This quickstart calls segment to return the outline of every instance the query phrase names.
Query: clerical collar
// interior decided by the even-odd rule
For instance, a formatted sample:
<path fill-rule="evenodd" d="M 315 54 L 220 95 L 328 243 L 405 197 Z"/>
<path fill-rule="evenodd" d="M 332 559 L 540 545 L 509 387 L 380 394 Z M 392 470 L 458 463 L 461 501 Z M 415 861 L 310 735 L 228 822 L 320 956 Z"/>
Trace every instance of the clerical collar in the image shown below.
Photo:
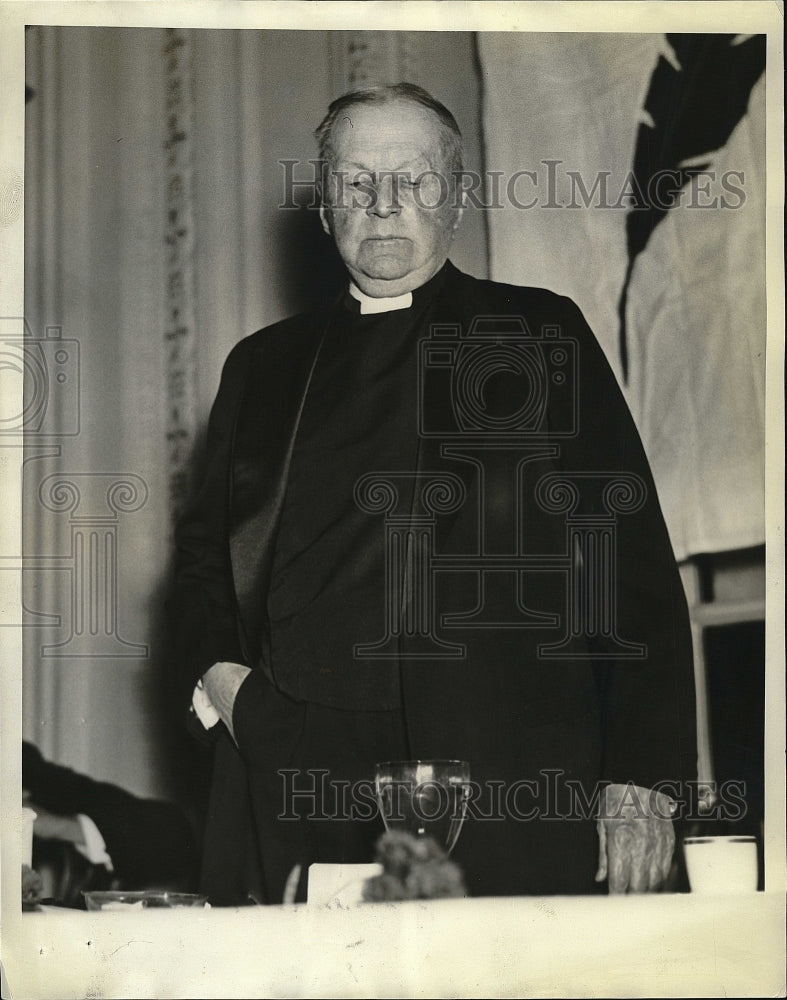
<path fill-rule="evenodd" d="M 377 298 L 366 295 L 351 281 L 349 287 L 349 293 L 360 305 L 360 311 L 361 315 L 390 312 L 409 308 L 412 304 L 413 298 L 412 292 L 408 292 L 398 296 Z"/>
<path fill-rule="evenodd" d="M 343 296 L 343 302 L 344 308 L 355 314 L 367 315 L 382 314 L 388 312 L 407 309 L 413 307 L 417 310 L 421 308 L 429 302 L 437 292 L 442 284 L 450 266 L 447 260 L 436 274 L 425 283 L 412 291 L 399 296 L 383 298 L 374 298 L 365 294 L 352 282 Z"/>

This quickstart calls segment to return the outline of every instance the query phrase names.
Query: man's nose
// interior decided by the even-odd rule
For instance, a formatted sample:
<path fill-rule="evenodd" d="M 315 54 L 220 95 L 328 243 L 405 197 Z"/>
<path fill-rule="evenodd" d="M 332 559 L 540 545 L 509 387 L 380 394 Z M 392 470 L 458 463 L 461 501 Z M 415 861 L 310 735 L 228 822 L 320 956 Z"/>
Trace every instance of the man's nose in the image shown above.
<path fill-rule="evenodd" d="M 395 176 L 387 176 L 379 180 L 374 187 L 374 196 L 367 210 L 367 214 L 382 218 L 386 218 L 393 214 L 398 214 L 401 210 L 401 206 L 398 200 L 398 187 Z"/>

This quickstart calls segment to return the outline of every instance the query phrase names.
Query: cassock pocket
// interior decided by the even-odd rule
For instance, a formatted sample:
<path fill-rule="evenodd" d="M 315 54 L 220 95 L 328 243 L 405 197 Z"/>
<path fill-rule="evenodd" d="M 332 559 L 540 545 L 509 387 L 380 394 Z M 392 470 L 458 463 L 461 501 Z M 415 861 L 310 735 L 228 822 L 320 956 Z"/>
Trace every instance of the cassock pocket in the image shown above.
<path fill-rule="evenodd" d="M 274 688 L 259 669 L 252 669 L 238 690 L 233 708 L 233 727 L 240 754 L 249 768 L 259 770 L 274 770 L 288 765 L 301 736 L 305 714 L 305 704 L 291 699 Z"/>

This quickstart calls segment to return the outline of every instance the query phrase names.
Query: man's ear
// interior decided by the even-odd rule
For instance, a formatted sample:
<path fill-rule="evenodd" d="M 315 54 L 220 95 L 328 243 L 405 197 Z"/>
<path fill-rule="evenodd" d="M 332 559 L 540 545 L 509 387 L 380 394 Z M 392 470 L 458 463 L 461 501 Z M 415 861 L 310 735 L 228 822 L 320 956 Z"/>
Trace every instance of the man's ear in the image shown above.
<path fill-rule="evenodd" d="M 457 231 L 461 223 L 467 203 L 467 193 L 463 191 L 462 193 L 460 205 L 457 209 L 456 217 L 452 228 L 455 233 Z"/>
<path fill-rule="evenodd" d="M 332 235 L 330 207 L 326 207 L 325 202 L 321 202 L 319 209 L 319 213 L 322 226 L 326 234 Z"/>

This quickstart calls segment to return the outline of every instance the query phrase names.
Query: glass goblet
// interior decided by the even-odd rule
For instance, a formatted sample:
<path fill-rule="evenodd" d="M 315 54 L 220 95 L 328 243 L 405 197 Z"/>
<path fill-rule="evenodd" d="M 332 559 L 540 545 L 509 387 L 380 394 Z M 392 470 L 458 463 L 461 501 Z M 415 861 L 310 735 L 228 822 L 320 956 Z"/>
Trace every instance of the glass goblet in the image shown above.
<path fill-rule="evenodd" d="M 381 814 L 387 830 L 401 830 L 418 837 L 430 836 L 450 853 L 457 841 L 465 817 L 470 788 L 470 768 L 466 761 L 441 759 L 389 761 L 376 764 L 375 773 L 376 793 Z"/>

